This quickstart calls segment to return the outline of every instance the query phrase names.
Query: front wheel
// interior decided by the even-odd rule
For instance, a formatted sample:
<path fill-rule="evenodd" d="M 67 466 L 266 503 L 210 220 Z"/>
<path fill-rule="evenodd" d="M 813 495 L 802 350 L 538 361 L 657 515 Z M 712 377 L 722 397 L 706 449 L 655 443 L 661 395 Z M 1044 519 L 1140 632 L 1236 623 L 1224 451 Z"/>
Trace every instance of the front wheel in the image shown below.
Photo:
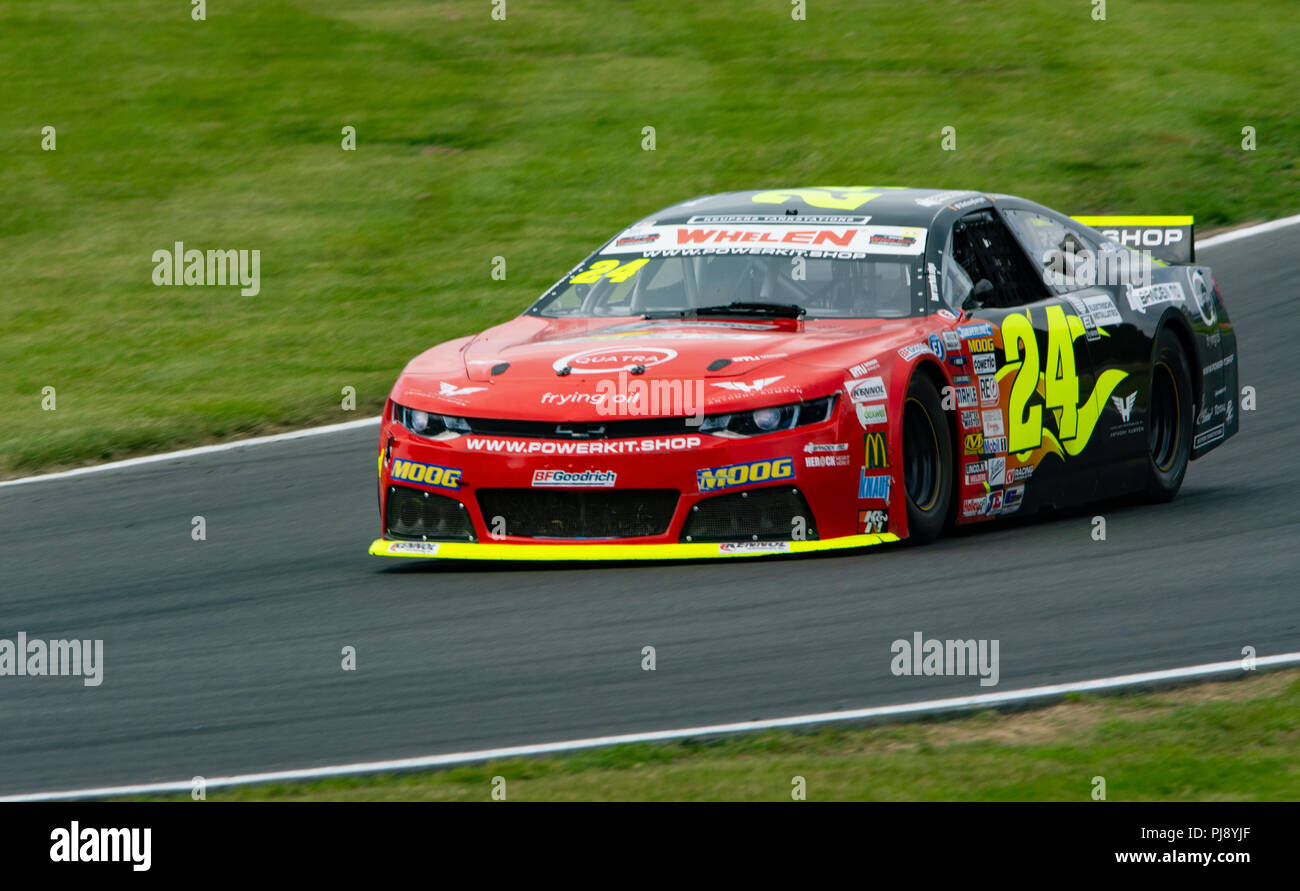
<path fill-rule="evenodd" d="M 1168 328 L 1163 328 L 1157 337 L 1151 371 L 1148 417 L 1148 477 L 1145 495 L 1148 500 L 1165 503 L 1175 497 L 1184 478 L 1190 457 L 1193 420 L 1193 406 L 1191 377 L 1186 357 L 1178 339 Z"/>
<path fill-rule="evenodd" d="M 910 382 L 904 407 L 902 423 L 902 473 L 906 496 L 909 540 L 921 544 L 930 543 L 941 533 L 948 518 L 953 489 L 953 471 L 952 438 L 947 414 L 943 411 L 937 390 L 928 378 L 918 373 Z"/>

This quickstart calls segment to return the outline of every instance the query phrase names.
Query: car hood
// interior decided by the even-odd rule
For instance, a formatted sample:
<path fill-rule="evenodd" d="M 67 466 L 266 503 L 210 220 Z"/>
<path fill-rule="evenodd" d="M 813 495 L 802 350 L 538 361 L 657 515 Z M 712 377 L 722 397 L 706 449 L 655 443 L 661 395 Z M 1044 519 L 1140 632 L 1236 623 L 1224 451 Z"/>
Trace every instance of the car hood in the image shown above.
<path fill-rule="evenodd" d="M 914 341 L 921 320 L 741 320 L 553 319 L 523 315 L 459 343 L 456 352 L 438 347 L 416 358 L 406 368 L 393 393 L 396 401 L 422 409 L 475 417 L 595 420 L 603 415 L 585 395 L 659 381 L 676 382 L 703 394 L 706 406 L 726 409 L 775 404 L 822 396 L 839 386 L 851 364 L 871 359 L 876 352 Z M 691 413 L 666 406 L 655 415 Z"/>

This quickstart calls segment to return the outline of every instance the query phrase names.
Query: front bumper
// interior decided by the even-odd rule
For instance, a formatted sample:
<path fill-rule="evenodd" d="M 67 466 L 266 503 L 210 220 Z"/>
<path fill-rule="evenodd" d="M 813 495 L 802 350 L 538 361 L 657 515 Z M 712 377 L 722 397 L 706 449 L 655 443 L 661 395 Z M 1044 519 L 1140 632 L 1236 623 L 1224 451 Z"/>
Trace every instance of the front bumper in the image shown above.
<path fill-rule="evenodd" d="M 853 413 L 838 412 L 823 422 L 752 439 L 731 439 L 699 434 L 682 437 L 648 437 L 640 441 L 595 440 L 574 442 L 470 435 L 434 441 L 415 436 L 390 418 L 383 427 L 379 465 L 380 537 L 370 546 L 370 555 L 459 559 L 554 561 L 581 560 L 665 560 L 794 554 L 867 547 L 898 540 L 904 529 L 863 527 L 862 509 L 885 506 L 859 497 L 861 427 Z M 420 528 L 393 522 L 390 500 L 420 494 L 439 519 L 423 521 Z M 761 516 L 757 529 L 726 522 L 728 499 L 748 499 L 746 509 Z M 541 499 L 541 492 L 563 493 L 551 511 L 511 509 Z M 574 515 L 592 519 L 590 528 L 575 528 Z M 619 497 L 638 500 L 629 517 Z M 737 468 L 751 476 L 742 482 L 730 475 Z M 440 532 L 421 535 L 431 521 Z M 672 503 L 654 502 L 667 492 Z M 578 477 L 546 478 L 560 472 Z M 617 496 L 611 504 L 600 493 Z"/>

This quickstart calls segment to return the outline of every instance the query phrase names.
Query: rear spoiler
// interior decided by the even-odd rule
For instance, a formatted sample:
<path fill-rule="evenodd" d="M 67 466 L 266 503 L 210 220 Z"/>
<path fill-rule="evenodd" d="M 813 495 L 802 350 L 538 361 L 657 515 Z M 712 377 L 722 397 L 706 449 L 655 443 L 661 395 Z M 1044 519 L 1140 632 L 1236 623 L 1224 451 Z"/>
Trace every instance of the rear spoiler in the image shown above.
<path fill-rule="evenodd" d="M 1108 238 L 1124 246 L 1143 251 L 1149 251 L 1154 259 L 1168 263 L 1189 264 L 1194 262 L 1193 216 L 1074 216 L 1074 220 L 1099 231 Z"/>

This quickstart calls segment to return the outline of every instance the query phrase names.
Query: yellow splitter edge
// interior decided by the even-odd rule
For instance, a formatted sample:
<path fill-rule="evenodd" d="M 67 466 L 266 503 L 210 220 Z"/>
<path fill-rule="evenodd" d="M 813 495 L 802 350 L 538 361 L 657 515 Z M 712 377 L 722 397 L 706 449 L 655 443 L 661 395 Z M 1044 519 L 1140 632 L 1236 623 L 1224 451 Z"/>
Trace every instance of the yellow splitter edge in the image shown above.
<path fill-rule="evenodd" d="M 892 533 L 855 535 L 823 540 L 768 542 L 621 544 L 580 543 L 541 544 L 399 541 L 376 539 L 370 547 L 369 554 L 378 556 L 467 560 L 538 561 L 589 561 L 686 559 L 752 557 L 858 548 L 899 541 L 898 536 Z"/>

